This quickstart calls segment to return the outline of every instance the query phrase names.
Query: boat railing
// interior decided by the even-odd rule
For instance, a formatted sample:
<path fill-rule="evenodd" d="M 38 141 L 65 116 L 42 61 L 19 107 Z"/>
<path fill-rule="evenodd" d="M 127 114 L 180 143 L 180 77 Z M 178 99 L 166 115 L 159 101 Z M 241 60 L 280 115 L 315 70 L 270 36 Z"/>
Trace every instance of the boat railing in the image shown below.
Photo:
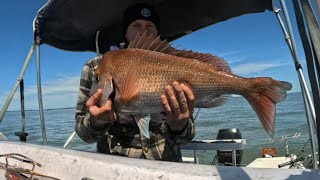
<path fill-rule="evenodd" d="M 274 139 L 270 138 L 268 141 L 268 143 L 272 143 L 277 141 L 282 142 L 284 142 L 285 146 L 286 155 L 284 156 L 288 157 L 290 156 L 288 143 L 288 139 L 296 139 L 300 137 L 301 135 L 302 134 L 297 132 L 291 135 L 286 135 L 279 138 L 272 138 Z M 310 138 L 308 141 L 309 143 Z"/>
<path fill-rule="evenodd" d="M 227 150 L 232 152 L 232 165 L 235 166 L 236 166 L 237 162 L 236 161 L 236 150 L 243 150 L 246 144 L 246 139 L 224 139 L 222 140 L 194 140 L 189 143 L 185 145 L 182 145 L 181 148 L 183 150 L 193 150 L 194 152 L 194 164 L 197 164 L 198 162 L 197 151 L 200 150 Z"/>

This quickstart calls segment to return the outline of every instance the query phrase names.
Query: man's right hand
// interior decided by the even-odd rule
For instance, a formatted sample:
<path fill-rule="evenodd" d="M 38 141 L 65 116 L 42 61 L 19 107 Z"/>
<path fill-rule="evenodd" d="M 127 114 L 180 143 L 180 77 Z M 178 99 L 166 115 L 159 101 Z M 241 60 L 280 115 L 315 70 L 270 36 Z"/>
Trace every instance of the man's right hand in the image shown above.
<path fill-rule="evenodd" d="M 116 121 L 116 115 L 113 107 L 112 102 L 109 98 L 103 106 L 101 106 L 100 107 L 99 102 L 102 97 L 102 91 L 103 90 L 99 89 L 98 90 L 94 95 L 89 98 L 86 104 L 88 108 L 90 113 L 94 118 L 92 118 L 90 119 L 90 123 L 94 126 L 102 126 L 108 123 Z"/>

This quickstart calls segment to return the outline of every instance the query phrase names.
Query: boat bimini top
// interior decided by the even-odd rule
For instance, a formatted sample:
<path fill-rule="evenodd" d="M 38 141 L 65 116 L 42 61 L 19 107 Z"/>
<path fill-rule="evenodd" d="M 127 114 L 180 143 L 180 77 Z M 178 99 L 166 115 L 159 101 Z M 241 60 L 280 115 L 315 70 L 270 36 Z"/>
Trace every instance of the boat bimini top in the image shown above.
<path fill-rule="evenodd" d="M 111 42 L 118 43 L 123 41 L 122 16 L 127 7 L 138 2 L 144 2 L 137 0 L 96 0 L 93 2 L 85 0 L 65 0 L 61 1 L 57 0 L 51 0 L 40 9 L 34 21 L 34 34 L 35 40 L 40 44 L 44 43 L 64 50 L 81 51 L 96 51 L 95 42 L 96 31 L 100 31 L 99 42 Z M 243 1 L 235 0 L 206 0 L 196 1 L 174 0 L 144 0 L 148 3 L 153 4 L 160 17 L 160 26 L 161 36 L 168 39 L 170 41 L 191 33 L 197 30 L 222 21 L 245 14 L 263 12 L 267 10 L 272 10 L 272 0 L 247 0 Z"/>

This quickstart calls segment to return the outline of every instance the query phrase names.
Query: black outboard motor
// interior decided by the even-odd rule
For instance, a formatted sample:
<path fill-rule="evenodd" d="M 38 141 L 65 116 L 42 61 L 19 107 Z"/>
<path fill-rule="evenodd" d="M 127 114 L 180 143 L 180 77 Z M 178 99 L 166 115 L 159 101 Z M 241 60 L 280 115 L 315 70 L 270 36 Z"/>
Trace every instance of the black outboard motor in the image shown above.
<path fill-rule="evenodd" d="M 217 136 L 217 140 L 230 139 L 242 139 L 241 133 L 240 133 L 239 129 L 233 128 L 229 129 L 220 129 Z M 232 151 L 221 150 L 217 150 L 217 154 L 219 163 L 220 164 L 227 166 L 232 166 Z M 236 150 L 236 162 L 237 166 L 239 166 L 242 160 L 243 150 Z M 230 142 L 225 142 L 228 143 Z"/>

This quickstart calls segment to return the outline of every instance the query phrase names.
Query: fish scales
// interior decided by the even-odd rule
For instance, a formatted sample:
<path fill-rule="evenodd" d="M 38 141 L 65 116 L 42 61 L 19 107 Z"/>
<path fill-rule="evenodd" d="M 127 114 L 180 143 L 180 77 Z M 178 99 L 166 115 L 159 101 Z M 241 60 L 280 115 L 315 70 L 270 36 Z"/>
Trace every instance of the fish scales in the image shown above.
<path fill-rule="evenodd" d="M 194 60 L 172 56 L 161 53 L 137 49 L 121 50 L 124 52 L 118 53 L 117 59 L 112 62 L 116 72 L 113 76 L 115 80 L 124 78 L 134 63 L 139 61 L 136 74 L 140 87 L 139 95 L 135 98 L 134 102 L 127 107 L 127 111 L 145 113 L 152 113 L 161 111 L 163 108 L 159 99 L 160 95 L 164 93 L 164 87 L 171 84 L 175 81 L 189 85 L 194 93 L 195 99 L 195 107 L 201 107 L 203 100 L 201 99 L 209 99 L 209 97 L 216 97 L 226 92 L 240 94 L 242 89 L 238 88 L 245 86 L 245 81 L 242 79 L 242 84 L 237 86 L 239 78 L 235 78 L 233 79 L 231 75 L 226 76 L 224 72 L 219 72 L 207 67 L 206 64 Z M 125 53 L 131 53 L 130 59 Z M 228 80 L 224 80 L 224 78 L 229 78 Z M 198 72 L 196 76 L 194 72 Z M 118 84 L 117 80 L 114 84 Z M 142 56 L 138 54 L 144 54 Z"/>

